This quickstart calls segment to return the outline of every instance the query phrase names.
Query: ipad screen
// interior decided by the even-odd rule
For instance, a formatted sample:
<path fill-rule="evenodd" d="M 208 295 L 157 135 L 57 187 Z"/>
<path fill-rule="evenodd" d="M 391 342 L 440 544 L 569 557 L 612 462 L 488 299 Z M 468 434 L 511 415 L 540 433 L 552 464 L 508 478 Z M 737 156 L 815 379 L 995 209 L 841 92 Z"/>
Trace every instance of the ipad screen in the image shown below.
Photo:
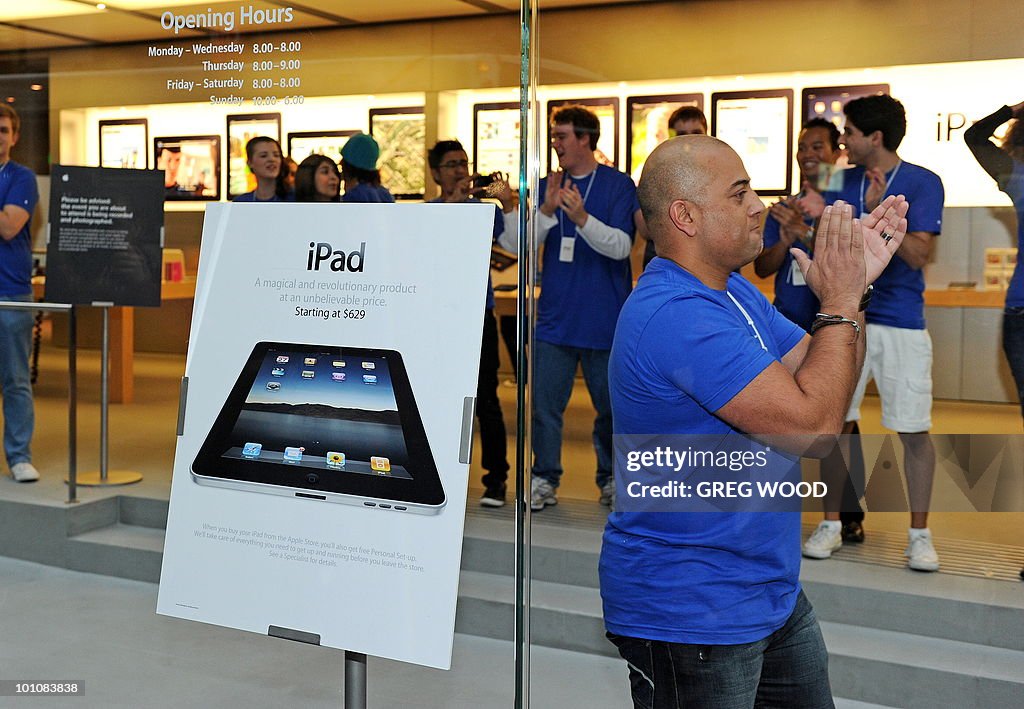
<path fill-rule="evenodd" d="M 388 358 L 378 355 L 355 356 L 328 351 L 269 348 L 266 352 L 229 435 L 224 458 L 292 466 L 317 473 L 322 477 L 358 474 L 411 480 L 407 449 Z"/>

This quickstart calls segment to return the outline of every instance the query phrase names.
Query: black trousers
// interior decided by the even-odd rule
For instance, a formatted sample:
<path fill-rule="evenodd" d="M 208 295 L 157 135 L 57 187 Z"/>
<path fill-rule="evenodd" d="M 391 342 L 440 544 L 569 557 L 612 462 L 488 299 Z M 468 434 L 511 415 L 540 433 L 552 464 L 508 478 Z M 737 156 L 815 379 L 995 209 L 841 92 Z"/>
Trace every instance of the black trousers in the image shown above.
<path fill-rule="evenodd" d="M 849 473 L 844 479 L 843 494 L 841 504 L 840 518 L 843 525 L 853 522 L 863 523 L 865 514 L 859 503 L 859 497 L 857 491 L 857 486 L 863 491 L 865 483 L 865 472 L 863 451 L 860 441 L 860 434 L 858 422 L 854 422 L 850 443 L 850 462 Z"/>
<path fill-rule="evenodd" d="M 506 482 L 508 472 L 506 431 L 497 391 L 498 387 L 499 348 L 497 323 L 492 309 L 486 309 L 484 319 L 477 392 L 476 411 L 481 441 L 481 465 L 487 472 L 481 480 L 486 487 L 499 485 Z"/>

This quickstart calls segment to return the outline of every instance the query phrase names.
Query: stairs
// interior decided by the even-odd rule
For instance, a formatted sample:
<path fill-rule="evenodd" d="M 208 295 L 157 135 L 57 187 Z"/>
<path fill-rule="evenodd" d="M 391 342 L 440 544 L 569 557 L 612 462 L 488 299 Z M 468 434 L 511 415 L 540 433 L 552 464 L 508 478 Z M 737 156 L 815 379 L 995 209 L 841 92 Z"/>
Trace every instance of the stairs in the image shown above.
<path fill-rule="evenodd" d="M 805 590 L 814 605 L 830 654 L 830 675 L 838 709 L 1019 706 L 1024 693 L 1024 589 L 1020 583 L 952 574 L 920 574 L 901 568 L 833 559 L 825 562 L 804 562 L 802 579 Z M 152 582 L 159 581 L 167 501 L 119 496 L 64 509 L 43 507 L 34 512 L 24 503 L 0 501 L 0 554 L 78 570 Z M 615 657 L 615 651 L 604 635 L 596 570 L 605 511 L 593 504 L 565 500 L 533 517 L 531 559 L 533 572 L 531 622 L 533 644 Z M 514 619 L 514 561 L 512 508 L 484 511 L 472 504 L 467 512 L 456 632 L 511 641 Z M 27 514 L 35 520 L 30 529 L 39 530 L 39 513 L 50 516 L 47 525 L 60 531 L 43 533 L 27 545 L 11 537 Z"/>

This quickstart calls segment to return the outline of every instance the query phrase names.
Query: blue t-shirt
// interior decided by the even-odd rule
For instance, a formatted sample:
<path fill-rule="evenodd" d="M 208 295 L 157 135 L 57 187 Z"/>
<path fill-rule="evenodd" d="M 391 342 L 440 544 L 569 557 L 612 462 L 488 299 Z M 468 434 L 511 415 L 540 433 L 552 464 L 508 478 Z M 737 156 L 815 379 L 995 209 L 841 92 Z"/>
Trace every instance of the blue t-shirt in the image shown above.
<path fill-rule="evenodd" d="M 874 292 L 866 313 L 866 322 L 901 328 L 921 330 L 925 329 L 924 306 L 925 275 L 921 269 L 913 269 L 897 254 L 874 283 Z M 883 196 L 903 194 L 909 203 L 908 220 L 908 232 L 929 232 L 937 235 L 941 232 L 944 192 L 941 180 L 936 174 L 922 167 L 904 161 L 886 175 L 886 179 L 891 181 Z M 836 192 L 826 192 L 824 196 L 828 205 L 840 199 L 852 205 L 856 215 L 865 213 L 864 196 L 867 186 L 863 167 L 855 167 L 843 172 L 843 190 Z"/>
<path fill-rule="evenodd" d="M 341 197 L 341 202 L 352 203 L 394 203 L 394 198 L 388 190 L 382 186 L 375 186 L 368 183 L 358 183 L 355 187 L 345 192 Z"/>
<path fill-rule="evenodd" d="M 799 590 L 800 514 L 793 512 L 615 512 L 609 516 L 603 539 L 599 570 L 606 628 L 616 634 L 666 642 L 704 644 L 738 644 L 758 641 L 783 626 L 793 611 Z M 727 434 L 736 431 L 714 413 L 802 340 L 806 333 L 780 315 L 756 288 L 737 273 L 730 276 L 727 291 L 715 291 L 670 260 L 654 258 L 621 311 L 610 358 L 609 382 L 615 434 Z M 753 328 L 729 296 L 730 292 L 752 318 Z"/>
<path fill-rule="evenodd" d="M 10 160 L 0 170 L 0 210 L 9 205 L 15 205 L 29 212 L 29 218 L 15 237 L 9 240 L 0 239 L 0 296 L 26 295 L 32 293 L 31 280 L 32 263 L 30 227 L 32 214 L 39 199 L 36 177 L 31 170 Z"/>
<path fill-rule="evenodd" d="M 492 245 L 496 240 L 504 231 L 504 222 L 502 214 L 502 210 L 495 205 L 495 215 L 492 236 Z M 495 302 L 490 270 L 488 269 L 486 309 L 492 310 L 495 306 Z M 471 196 L 464 200 L 465 203 L 478 203 L 481 201 Z M 443 198 L 439 197 L 429 201 L 432 203 L 444 203 Z"/>
<path fill-rule="evenodd" d="M 559 223 L 549 229 L 544 239 L 544 252 L 542 262 L 542 287 L 537 308 L 536 336 L 538 340 L 564 346 L 606 350 L 611 347 L 617 316 L 631 289 L 632 281 L 629 257 L 617 261 L 598 253 L 576 231 L 576 225 L 559 209 L 553 214 Z M 584 207 L 587 213 L 607 225 L 622 230 L 633 240 L 635 228 L 633 216 L 638 207 L 635 185 L 629 176 L 605 165 L 599 165 L 593 173 L 580 179 L 568 177 L 586 199 Z M 575 238 L 573 261 L 567 263 L 559 260 L 562 236 Z M 547 177 L 540 181 L 539 194 L 545 194 Z"/>
<path fill-rule="evenodd" d="M 774 306 L 789 320 L 809 332 L 820 305 L 818 299 L 805 282 L 801 285 L 793 283 L 793 269 L 798 269 L 794 259 L 787 248 L 782 264 L 775 275 L 774 286 L 775 297 Z M 763 245 L 766 250 L 780 241 L 780 224 L 770 213 L 765 222 L 763 233 Z M 804 243 L 797 241 L 791 245 L 806 252 L 810 252 Z M 813 220 L 804 220 L 809 226 L 813 224 Z"/>
<path fill-rule="evenodd" d="M 267 200 L 261 200 L 256 198 L 254 190 L 237 196 L 232 200 L 233 202 L 252 203 L 265 203 L 288 202 L 295 202 L 295 197 L 294 192 L 289 192 L 282 198 L 276 194 L 271 198 Z"/>
<path fill-rule="evenodd" d="M 1000 189 L 1010 196 L 1017 214 L 1018 240 L 1017 248 L 1019 254 L 1024 255 L 1024 163 L 1013 159 L 1013 170 L 1010 176 L 1000 184 Z M 1006 307 L 1024 307 L 1024 270 L 1021 266 L 1018 257 L 1018 263 L 1014 270 L 1006 296 Z"/>

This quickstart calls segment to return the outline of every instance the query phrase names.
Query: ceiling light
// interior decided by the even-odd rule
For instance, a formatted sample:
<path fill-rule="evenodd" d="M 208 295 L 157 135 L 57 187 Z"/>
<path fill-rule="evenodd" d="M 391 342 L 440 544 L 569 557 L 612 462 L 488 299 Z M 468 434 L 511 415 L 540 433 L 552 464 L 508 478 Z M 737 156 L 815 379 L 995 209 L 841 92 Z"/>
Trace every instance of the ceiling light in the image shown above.
<path fill-rule="evenodd" d="M 9 103 L 14 103 L 16 99 L 15 98 L 14 96 L 8 96 L 6 100 Z"/>
<path fill-rule="evenodd" d="M 104 3 L 97 3 L 95 7 L 99 10 L 105 10 L 106 8 L 106 4 Z"/>
<path fill-rule="evenodd" d="M 43 86 L 40 84 L 33 84 L 29 87 L 34 91 L 39 91 L 43 89 Z"/>

